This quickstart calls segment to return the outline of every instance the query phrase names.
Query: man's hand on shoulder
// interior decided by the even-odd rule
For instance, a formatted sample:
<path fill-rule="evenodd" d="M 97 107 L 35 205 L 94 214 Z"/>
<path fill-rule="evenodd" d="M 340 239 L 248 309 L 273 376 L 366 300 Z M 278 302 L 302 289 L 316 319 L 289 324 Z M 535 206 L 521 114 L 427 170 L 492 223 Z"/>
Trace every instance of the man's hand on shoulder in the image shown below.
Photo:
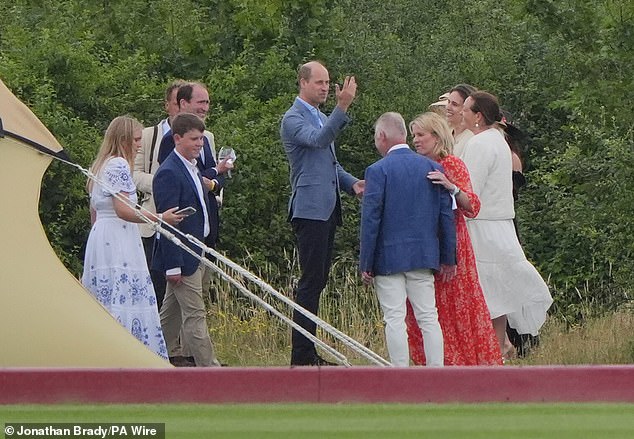
<path fill-rule="evenodd" d="M 335 90 L 337 102 L 337 106 L 346 113 L 356 94 L 357 84 L 354 76 L 346 76 L 346 77 L 341 88 L 338 83 L 335 86 Z"/>

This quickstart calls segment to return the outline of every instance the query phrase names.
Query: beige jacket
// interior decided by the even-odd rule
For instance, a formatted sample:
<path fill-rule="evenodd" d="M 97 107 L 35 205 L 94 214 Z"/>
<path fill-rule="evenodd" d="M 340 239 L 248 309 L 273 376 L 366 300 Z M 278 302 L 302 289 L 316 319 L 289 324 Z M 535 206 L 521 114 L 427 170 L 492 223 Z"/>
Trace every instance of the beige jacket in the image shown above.
<path fill-rule="evenodd" d="M 163 120 L 156 125 L 144 128 L 142 132 L 141 148 L 135 158 L 133 176 L 133 180 L 137 189 L 140 193 L 139 200 L 139 204 L 144 208 L 155 214 L 156 209 L 152 193 L 152 184 L 153 176 L 156 172 L 159 166 L 158 157 L 161 141 L 164 135 L 164 130 L 166 120 Z M 145 238 L 153 236 L 155 232 L 149 224 L 141 223 L 139 226 L 141 236 Z M 214 137 L 213 133 L 206 131 L 204 133 L 209 142 L 211 150 L 215 161 L 217 156 L 216 153 Z M 221 203 L 222 198 L 217 196 L 218 202 Z"/>

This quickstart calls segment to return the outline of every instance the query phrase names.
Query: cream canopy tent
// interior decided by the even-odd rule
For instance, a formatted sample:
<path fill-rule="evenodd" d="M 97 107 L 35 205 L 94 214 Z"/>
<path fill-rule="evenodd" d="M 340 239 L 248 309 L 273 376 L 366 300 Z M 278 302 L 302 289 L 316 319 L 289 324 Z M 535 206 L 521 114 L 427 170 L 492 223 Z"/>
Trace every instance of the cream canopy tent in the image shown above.
<path fill-rule="evenodd" d="M 37 151 L 46 151 L 52 155 L 63 156 L 65 152 L 55 138 L 24 104 L 17 99 L 0 80 L 0 204 L 3 208 L 0 219 L 0 367 L 127 367 L 158 368 L 171 366 L 140 343 L 111 317 L 108 313 L 65 268 L 51 247 L 41 225 L 38 213 L 39 196 L 42 177 L 52 158 Z"/>

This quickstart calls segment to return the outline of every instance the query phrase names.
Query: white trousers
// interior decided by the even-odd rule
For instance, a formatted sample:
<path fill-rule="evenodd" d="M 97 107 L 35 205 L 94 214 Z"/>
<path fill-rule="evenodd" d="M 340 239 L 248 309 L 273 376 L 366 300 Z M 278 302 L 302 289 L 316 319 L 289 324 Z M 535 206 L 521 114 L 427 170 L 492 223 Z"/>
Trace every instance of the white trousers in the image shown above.
<path fill-rule="evenodd" d="M 438 315 L 435 300 L 434 275 L 430 269 L 421 269 L 412 271 L 383 276 L 377 275 L 374 280 L 377 294 L 384 316 L 386 341 L 391 363 L 398 367 L 408 367 L 410 359 L 405 319 L 406 313 L 406 299 L 410 300 L 417 321 L 422 332 L 426 359 L 429 366 L 444 366 L 444 349 L 442 332 L 438 320 Z"/>

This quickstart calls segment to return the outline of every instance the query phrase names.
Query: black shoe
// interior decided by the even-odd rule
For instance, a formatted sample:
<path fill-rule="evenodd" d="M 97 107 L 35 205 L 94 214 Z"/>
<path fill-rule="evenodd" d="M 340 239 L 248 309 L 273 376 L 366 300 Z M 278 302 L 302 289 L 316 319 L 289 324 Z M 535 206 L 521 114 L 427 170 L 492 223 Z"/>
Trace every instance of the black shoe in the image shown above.
<path fill-rule="evenodd" d="M 196 365 L 194 361 L 193 360 L 193 356 L 191 361 L 190 362 L 189 357 L 177 356 L 173 356 L 175 357 L 169 357 L 169 360 L 172 365 L 176 367 L 196 367 Z"/>
<path fill-rule="evenodd" d="M 291 362 L 291 367 L 302 366 L 338 366 L 338 364 L 330 362 L 324 359 L 318 355 L 316 355 L 311 358 L 298 360 L 296 359 Z"/>
<path fill-rule="evenodd" d="M 313 365 L 309 362 L 311 361 L 301 361 L 297 360 L 293 359 L 295 360 L 291 360 L 290 366 L 292 367 L 290 368 L 301 366 L 308 366 Z"/>
<path fill-rule="evenodd" d="M 311 365 L 320 366 L 338 366 L 338 364 L 336 363 L 330 362 L 317 355 L 316 354 L 312 361 Z"/>

